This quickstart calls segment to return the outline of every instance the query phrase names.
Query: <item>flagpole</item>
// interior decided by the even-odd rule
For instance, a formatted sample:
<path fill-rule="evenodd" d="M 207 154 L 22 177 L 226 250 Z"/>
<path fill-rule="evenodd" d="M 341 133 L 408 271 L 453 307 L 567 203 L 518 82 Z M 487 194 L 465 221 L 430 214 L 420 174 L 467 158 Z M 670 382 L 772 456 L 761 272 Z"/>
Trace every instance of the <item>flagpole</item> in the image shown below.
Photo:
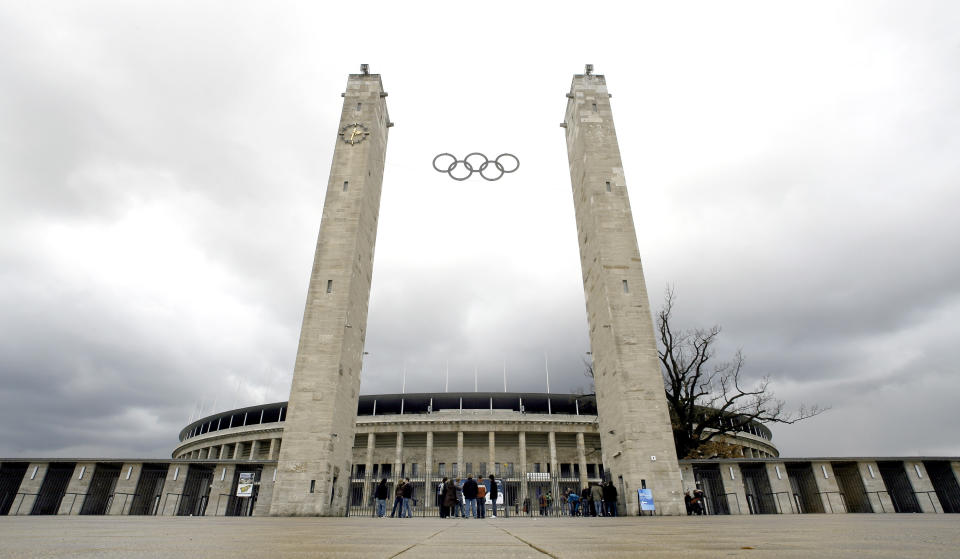
<path fill-rule="evenodd" d="M 545 363 L 546 381 L 546 389 L 548 395 L 550 393 L 549 374 L 548 361 L 547 352 L 544 352 Z"/>

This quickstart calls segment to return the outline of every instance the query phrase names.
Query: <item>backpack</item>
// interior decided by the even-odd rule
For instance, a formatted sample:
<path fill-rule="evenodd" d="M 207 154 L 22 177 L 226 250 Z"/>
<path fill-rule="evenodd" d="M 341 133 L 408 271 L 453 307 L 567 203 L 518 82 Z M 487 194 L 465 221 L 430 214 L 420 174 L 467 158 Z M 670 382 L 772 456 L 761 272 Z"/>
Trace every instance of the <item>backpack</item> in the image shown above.
<path fill-rule="evenodd" d="M 486 488 L 484 484 L 478 484 L 477 498 L 485 498 L 486 496 Z"/>

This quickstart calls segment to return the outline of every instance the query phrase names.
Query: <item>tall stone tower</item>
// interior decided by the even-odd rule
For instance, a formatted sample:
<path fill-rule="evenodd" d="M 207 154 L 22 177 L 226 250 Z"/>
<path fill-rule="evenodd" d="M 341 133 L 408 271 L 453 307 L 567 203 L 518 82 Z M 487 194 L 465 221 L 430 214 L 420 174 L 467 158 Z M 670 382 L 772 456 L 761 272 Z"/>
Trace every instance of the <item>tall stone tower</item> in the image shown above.
<path fill-rule="evenodd" d="M 384 163 L 390 124 L 380 75 L 368 73 L 364 64 L 360 74 L 352 74 L 348 78 L 307 297 L 278 466 L 278 474 L 271 506 L 271 515 L 314 515 L 335 516 L 344 514 L 352 462 L 352 449 L 361 372 Z"/>
<path fill-rule="evenodd" d="M 626 514 L 638 514 L 638 490 L 644 485 L 652 490 L 657 509 L 663 514 L 680 514 L 683 509 L 680 474 L 657 352 L 656 340 L 622 163 L 604 76 L 592 74 L 592 66 L 588 65 L 585 74 L 574 76 L 568 98 L 564 124 L 576 217 L 596 390 L 604 465 L 626 502 Z"/>

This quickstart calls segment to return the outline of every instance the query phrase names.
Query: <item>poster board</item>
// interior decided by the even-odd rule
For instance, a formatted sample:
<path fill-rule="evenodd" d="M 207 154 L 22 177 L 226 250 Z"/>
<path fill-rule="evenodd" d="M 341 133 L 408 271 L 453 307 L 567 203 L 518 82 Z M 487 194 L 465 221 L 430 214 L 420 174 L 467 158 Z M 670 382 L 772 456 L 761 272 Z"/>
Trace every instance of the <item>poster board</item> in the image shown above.
<path fill-rule="evenodd" d="M 651 489 L 638 489 L 638 497 L 641 511 L 655 511 L 655 505 Z"/>
<path fill-rule="evenodd" d="M 239 477 L 236 496 L 239 497 L 252 497 L 253 493 L 255 472 L 240 472 Z"/>

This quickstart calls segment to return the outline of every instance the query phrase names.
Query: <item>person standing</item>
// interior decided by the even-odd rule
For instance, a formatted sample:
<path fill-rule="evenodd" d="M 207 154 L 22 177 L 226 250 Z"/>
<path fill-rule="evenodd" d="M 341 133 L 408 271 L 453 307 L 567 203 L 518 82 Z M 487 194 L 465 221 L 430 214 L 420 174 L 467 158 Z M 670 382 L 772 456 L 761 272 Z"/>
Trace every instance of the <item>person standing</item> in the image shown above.
<path fill-rule="evenodd" d="M 462 484 L 462 492 L 465 504 L 465 512 L 464 517 L 468 518 L 472 515 L 476 520 L 477 516 L 477 505 L 478 485 L 471 475 L 473 474 L 468 474 L 467 480 Z"/>
<path fill-rule="evenodd" d="M 445 518 L 449 518 L 450 516 L 451 507 L 455 506 L 457 502 L 457 491 L 453 481 L 445 477 L 443 479 L 444 486 L 443 497 L 443 505 L 442 510 Z"/>
<path fill-rule="evenodd" d="M 395 487 L 395 498 L 390 516 L 393 519 L 398 512 L 402 517 L 403 509 L 402 511 L 403 499 L 403 488 L 404 482 L 402 478 L 401 478 Z"/>
<path fill-rule="evenodd" d="M 579 502 L 580 498 L 576 491 L 571 490 L 567 498 L 569 504 L 570 510 L 570 516 L 573 517 L 578 516 L 579 512 Z"/>
<path fill-rule="evenodd" d="M 686 491 L 684 495 L 684 499 L 687 516 L 692 515 L 693 508 L 692 504 L 693 498 L 690 493 L 690 491 Z"/>
<path fill-rule="evenodd" d="M 407 518 L 412 518 L 411 504 L 410 504 L 413 497 L 413 485 L 411 482 L 409 477 L 406 477 L 403 486 L 402 496 L 403 500 L 403 504 L 400 517 L 404 518 L 404 513 Z"/>
<path fill-rule="evenodd" d="M 498 495 L 498 486 L 494 474 L 490 474 L 489 477 L 490 482 L 490 486 L 489 493 L 492 505 L 492 511 L 491 518 L 496 518 L 497 505 Z"/>
<path fill-rule="evenodd" d="M 591 487 L 590 493 L 594 506 L 594 512 L 595 516 L 601 516 L 604 514 L 602 501 L 604 497 L 602 496 L 604 495 L 603 488 L 597 484 L 593 484 Z"/>
<path fill-rule="evenodd" d="M 607 481 L 602 491 L 607 516 L 616 517 L 617 515 L 617 507 L 618 493 L 612 481 Z"/>
<path fill-rule="evenodd" d="M 383 518 L 385 515 L 385 500 L 387 499 L 389 491 L 387 485 L 387 479 L 383 478 L 376 488 L 374 493 L 376 502 L 376 513 L 379 518 Z"/>
<path fill-rule="evenodd" d="M 705 514 L 706 506 L 705 495 L 703 491 L 699 488 L 694 490 L 693 499 L 695 505 L 693 510 L 697 515 L 701 515 Z"/>
<path fill-rule="evenodd" d="M 486 485 L 484 481 L 478 478 L 477 507 L 478 518 L 482 519 L 485 518 L 485 504 L 487 492 Z"/>
<path fill-rule="evenodd" d="M 583 510 L 583 517 L 593 516 L 594 512 L 591 489 L 589 485 L 582 488 L 580 495 L 581 506 Z"/>
<path fill-rule="evenodd" d="M 455 483 L 455 493 L 456 501 L 454 505 L 454 516 L 465 517 L 464 508 L 463 484 L 462 480 L 458 478 Z"/>

